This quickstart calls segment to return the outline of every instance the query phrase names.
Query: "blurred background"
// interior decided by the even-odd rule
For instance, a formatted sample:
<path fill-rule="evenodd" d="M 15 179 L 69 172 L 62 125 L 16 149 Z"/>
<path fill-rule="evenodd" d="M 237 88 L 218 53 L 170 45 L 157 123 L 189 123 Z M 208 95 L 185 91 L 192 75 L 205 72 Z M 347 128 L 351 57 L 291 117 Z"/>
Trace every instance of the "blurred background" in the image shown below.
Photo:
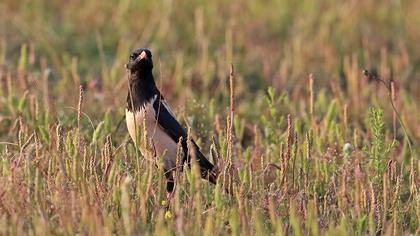
<path fill-rule="evenodd" d="M 420 100 L 420 48 L 418 44 L 420 40 L 420 1 L 413 0 L 314 1 L 310 0 L 298 1 L 283 0 L 183 1 L 170 0 L 152 1 L 92 1 L 2 0 L 0 4 L 0 66 L 9 71 L 19 68 L 35 72 L 22 82 L 14 81 L 11 87 L 25 90 L 40 86 L 38 77 L 42 76 L 47 68 L 50 73 L 48 79 L 50 102 L 63 107 L 77 104 L 79 84 L 83 84 L 89 95 L 86 100 L 94 105 L 85 107 L 97 111 L 113 110 L 121 113 L 125 102 L 126 90 L 124 65 L 131 50 L 138 47 L 146 47 L 152 49 L 155 66 L 155 76 L 164 93 L 173 105 L 182 107 L 189 100 L 196 100 L 201 104 L 216 104 L 215 111 L 222 110 L 228 106 L 228 76 L 230 63 L 234 64 L 236 71 L 236 88 L 239 114 L 249 118 L 257 117 L 264 113 L 264 98 L 270 85 L 280 94 L 287 94 L 292 103 L 279 107 L 283 114 L 301 115 L 308 105 L 308 75 L 314 73 L 316 96 L 324 96 L 314 113 L 326 112 L 329 97 L 333 96 L 349 107 L 349 116 L 355 121 L 365 119 L 360 113 L 370 106 L 377 105 L 385 108 L 388 122 L 392 114 L 386 89 L 381 89 L 377 83 L 364 80 L 361 74 L 363 69 L 368 69 L 387 81 L 394 80 L 399 91 L 397 102 L 403 113 L 420 114 L 418 104 Z M 404 118 L 412 125 L 411 132 L 418 139 L 420 135 L 418 115 Z M 103 116 L 94 111 L 91 116 Z M 3 70 L 3 78 L 8 74 Z"/>

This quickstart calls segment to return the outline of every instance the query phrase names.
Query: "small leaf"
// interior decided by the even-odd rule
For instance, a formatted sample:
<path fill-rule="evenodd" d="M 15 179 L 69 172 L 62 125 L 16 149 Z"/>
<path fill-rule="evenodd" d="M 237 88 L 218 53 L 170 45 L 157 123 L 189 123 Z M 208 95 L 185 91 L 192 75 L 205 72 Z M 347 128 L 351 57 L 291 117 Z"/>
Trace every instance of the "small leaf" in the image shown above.
<path fill-rule="evenodd" d="M 104 121 L 104 125 L 105 133 L 108 134 L 112 132 L 112 117 L 109 111 L 108 110 L 105 114 Z"/>
<path fill-rule="evenodd" d="M 102 132 L 104 126 L 104 122 L 102 121 L 101 121 L 96 128 L 93 134 L 92 139 L 92 144 L 98 143 L 97 142 Z"/>
<path fill-rule="evenodd" d="M 24 70 L 26 69 L 27 61 L 27 45 L 25 44 L 24 43 L 21 47 L 19 62 L 18 67 L 19 70 Z"/>
<path fill-rule="evenodd" d="M 50 138 L 48 130 L 43 126 L 38 126 L 37 130 L 40 135 L 41 138 L 45 143 L 49 144 L 50 142 Z"/>

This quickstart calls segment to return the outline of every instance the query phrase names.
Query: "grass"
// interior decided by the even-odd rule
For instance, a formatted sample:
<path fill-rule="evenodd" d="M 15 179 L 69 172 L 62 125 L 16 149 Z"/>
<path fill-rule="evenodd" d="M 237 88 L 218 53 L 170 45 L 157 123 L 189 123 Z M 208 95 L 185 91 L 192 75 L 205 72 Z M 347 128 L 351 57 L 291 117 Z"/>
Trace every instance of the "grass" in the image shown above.
<path fill-rule="evenodd" d="M 0 3 L 0 198 L 0 235 L 89 234 L 232 235 L 338 235 L 400 235 L 420 233 L 419 152 L 420 132 L 420 52 L 417 46 L 420 36 L 419 1 L 299 1 L 193 1 L 81 1 L 5 0 Z M 171 203 L 166 201 L 162 162 L 141 156 L 129 138 L 123 119 L 127 87 L 124 65 L 131 49 L 142 46 L 152 48 L 157 83 L 181 121 L 221 172 L 218 184 L 213 186 L 202 180 L 194 167 L 177 175 L 178 185 Z M 369 77 L 363 73 L 364 68 L 370 70 Z M 231 189 L 231 195 L 224 192 L 225 187 Z"/>

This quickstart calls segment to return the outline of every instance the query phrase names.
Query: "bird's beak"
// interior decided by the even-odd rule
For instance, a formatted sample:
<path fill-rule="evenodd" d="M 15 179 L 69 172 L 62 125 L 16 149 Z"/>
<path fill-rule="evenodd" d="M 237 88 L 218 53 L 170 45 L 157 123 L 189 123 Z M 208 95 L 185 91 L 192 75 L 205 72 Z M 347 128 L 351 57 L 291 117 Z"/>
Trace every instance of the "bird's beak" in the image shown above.
<path fill-rule="evenodd" d="M 141 53 L 137 58 L 137 60 L 141 60 L 145 58 L 147 59 L 148 58 L 146 53 L 147 52 L 143 51 Z"/>

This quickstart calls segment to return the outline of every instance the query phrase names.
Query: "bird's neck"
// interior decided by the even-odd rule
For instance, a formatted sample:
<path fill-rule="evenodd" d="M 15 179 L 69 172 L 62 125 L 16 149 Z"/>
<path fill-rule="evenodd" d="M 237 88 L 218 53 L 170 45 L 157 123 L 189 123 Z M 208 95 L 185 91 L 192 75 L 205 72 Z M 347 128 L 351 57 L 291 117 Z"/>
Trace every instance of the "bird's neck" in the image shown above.
<path fill-rule="evenodd" d="M 139 110 L 156 95 L 160 93 L 156 86 L 152 72 L 143 74 L 135 73 L 130 74 L 129 86 L 129 90 L 127 98 L 127 109 L 130 111 L 134 111 Z"/>

